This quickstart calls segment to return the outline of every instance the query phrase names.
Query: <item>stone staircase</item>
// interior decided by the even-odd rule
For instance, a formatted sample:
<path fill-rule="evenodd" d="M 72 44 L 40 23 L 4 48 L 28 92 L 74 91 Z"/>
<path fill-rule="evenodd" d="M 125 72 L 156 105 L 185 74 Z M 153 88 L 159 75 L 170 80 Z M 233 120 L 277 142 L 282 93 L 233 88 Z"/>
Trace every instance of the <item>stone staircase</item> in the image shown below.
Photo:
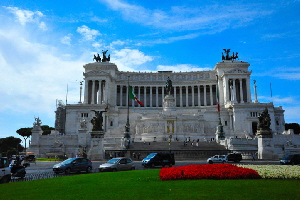
<path fill-rule="evenodd" d="M 146 157 L 148 154 L 153 153 L 166 152 L 170 152 L 174 153 L 175 159 L 178 160 L 189 160 L 206 159 L 214 155 L 221 154 L 228 154 L 230 151 L 223 146 L 215 142 L 208 142 L 202 141 L 197 144 L 195 143 L 192 144 L 191 142 L 184 144 L 184 142 L 170 142 L 172 143 L 167 142 L 131 142 L 129 149 L 125 150 L 119 149 L 105 149 L 105 159 L 109 159 L 110 155 L 119 156 L 124 156 L 133 158 L 135 160 L 140 160 Z"/>
<path fill-rule="evenodd" d="M 197 143 L 199 144 L 193 143 L 190 142 L 185 145 L 184 142 L 170 142 L 172 143 L 166 142 L 134 142 L 130 144 L 130 150 L 154 150 L 152 151 L 159 150 L 187 150 L 191 151 L 196 150 L 226 150 L 226 148 L 222 145 L 219 144 L 215 142 L 207 142 L 201 141 Z"/>

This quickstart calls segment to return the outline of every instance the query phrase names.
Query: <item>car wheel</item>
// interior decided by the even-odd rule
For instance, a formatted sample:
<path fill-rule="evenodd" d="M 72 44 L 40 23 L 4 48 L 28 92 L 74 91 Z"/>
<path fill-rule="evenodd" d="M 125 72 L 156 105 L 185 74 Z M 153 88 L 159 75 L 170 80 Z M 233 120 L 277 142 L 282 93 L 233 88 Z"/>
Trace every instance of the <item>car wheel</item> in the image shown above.
<path fill-rule="evenodd" d="M 91 173 L 92 172 L 92 168 L 89 166 L 88 168 L 87 166 L 86 173 Z"/>
<path fill-rule="evenodd" d="M 4 176 L 1 180 L 0 178 L 0 183 L 9 183 L 11 179 L 9 176 Z"/>
<path fill-rule="evenodd" d="M 209 164 L 213 164 L 213 163 L 210 159 Z"/>
<path fill-rule="evenodd" d="M 70 174 L 71 170 L 72 169 L 68 168 L 65 170 L 65 174 Z"/>

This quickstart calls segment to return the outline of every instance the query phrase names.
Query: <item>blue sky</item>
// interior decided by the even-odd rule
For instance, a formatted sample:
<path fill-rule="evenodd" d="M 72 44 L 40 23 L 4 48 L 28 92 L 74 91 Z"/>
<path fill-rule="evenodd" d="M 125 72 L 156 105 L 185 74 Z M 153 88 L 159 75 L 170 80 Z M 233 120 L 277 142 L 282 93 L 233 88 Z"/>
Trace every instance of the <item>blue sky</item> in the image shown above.
<path fill-rule="evenodd" d="M 56 103 L 57 99 L 65 101 L 68 86 L 68 103 L 77 103 L 79 99 L 79 83 L 82 79 L 83 65 L 92 61 L 93 55 L 107 49 L 111 56 L 111 62 L 116 63 L 121 71 L 146 71 L 169 70 L 177 71 L 204 70 L 211 70 L 221 59 L 222 49 L 226 48 L 239 53 L 239 59 L 250 63 L 252 73 L 251 88 L 254 101 L 253 80 L 257 80 L 258 102 L 273 102 L 275 106 L 284 106 L 286 123 L 300 123 L 300 88 L 300 1 L 296 0 L 222 1 L 179 0 L 175 1 L 102 0 L 74 1 L 67 0 L 59 1 L 6 0 L 0 2 L 0 67 L 1 71 L 0 88 L 0 138 L 11 136 L 18 137 L 16 130 L 23 127 L 32 127 L 35 117 L 39 117 L 44 125 L 54 126 Z"/>

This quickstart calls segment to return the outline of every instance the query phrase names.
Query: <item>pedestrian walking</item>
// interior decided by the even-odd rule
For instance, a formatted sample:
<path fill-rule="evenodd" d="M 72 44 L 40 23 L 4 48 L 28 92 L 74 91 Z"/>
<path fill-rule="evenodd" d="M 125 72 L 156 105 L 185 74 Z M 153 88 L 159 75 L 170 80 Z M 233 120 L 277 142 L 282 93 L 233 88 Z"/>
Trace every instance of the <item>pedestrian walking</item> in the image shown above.
<path fill-rule="evenodd" d="M 252 161 L 255 161 L 255 155 L 256 154 L 252 153 Z"/>

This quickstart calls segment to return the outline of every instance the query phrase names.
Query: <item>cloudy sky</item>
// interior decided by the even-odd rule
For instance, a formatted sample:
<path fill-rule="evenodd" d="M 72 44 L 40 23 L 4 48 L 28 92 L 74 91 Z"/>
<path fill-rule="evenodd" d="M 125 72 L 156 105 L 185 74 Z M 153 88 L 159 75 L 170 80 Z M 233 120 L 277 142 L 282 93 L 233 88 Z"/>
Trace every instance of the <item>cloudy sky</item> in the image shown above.
<path fill-rule="evenodd" d="M 54 126 L 56 99 L 65 101 L 68 87 L 68 103 L 77 103 L 79 99 L 79 82 L 83 80 L 83 65 L 92 61 L 93 55 L 107 49 L 111 56 L 111 62 L 116 63 L 120 71 L 146 71 L 169 70 L 175 71 L 204 70 L 211 70 L 221 59 L 222 49 L 226 48 L 239 53 L 239 59 L 250 63 L 252 74 L 251 87 L 254 100 L 253 80 L 257 80 L 258 102 L 273 102 L 275 106 L 282 106 L 285 111 L 285 119 L 287 123 L 300 123 L 300 108 L 299 104 L 300 94 L 300 0 L 224 1 L 210 1 L 188 0 L 167 1 L 155 0 L 148 1 L 128 0 L 102 0 L 72 1 L 68 0 L 58 1 L 7 0 L 0 2 L 0 67 L 1 71 L 0 88 L 0 138 L 11 136 L 19 137 L 15 130 L 24 127 L 32 127 L 35 117 L 40 117 L 44 125 Z"/>

